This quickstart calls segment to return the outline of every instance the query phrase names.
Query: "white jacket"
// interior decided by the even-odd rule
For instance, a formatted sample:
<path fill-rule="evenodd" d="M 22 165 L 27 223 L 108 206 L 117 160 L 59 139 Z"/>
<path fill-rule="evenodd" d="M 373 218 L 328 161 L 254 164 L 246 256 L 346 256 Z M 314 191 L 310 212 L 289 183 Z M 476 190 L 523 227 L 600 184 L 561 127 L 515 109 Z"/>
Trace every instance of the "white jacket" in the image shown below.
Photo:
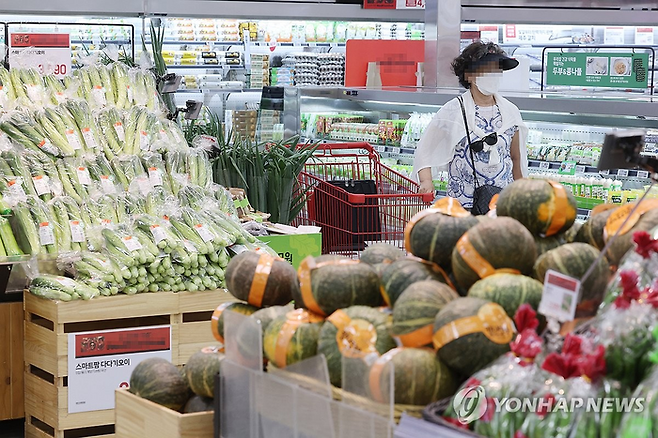
<path fill-rule="evenodd" d="M 448 102 L 435 114 L 419 142 L 414 157 L 414 162 L 412 176 L 414 180 L 419 181 L 418 172 L 425 168 L 431 167 L 434 176 L 438 171 L 447 170 L 447 165 L 452 161 L 457 144 L 465 137 L 466 133 L 459 101 L 456 97 Z M 494 97 L 502 115 L 503 125 L 499 131 L 503 132 L 513 126 L 518 126 L 520 144 L 521 170 L 523 177 L 527 177 L 528 173 L 527 150 L 526 143 L 528 130 L 521 117 L 519 109 L 512 103 L 497 93 Z M 471 93 L 469 89 L 462 95 L 469 128 L 479 139 L 487 135 L 475 124 L 475 104 Z M 477 138 L 471 138 L 473 142 Z"/>

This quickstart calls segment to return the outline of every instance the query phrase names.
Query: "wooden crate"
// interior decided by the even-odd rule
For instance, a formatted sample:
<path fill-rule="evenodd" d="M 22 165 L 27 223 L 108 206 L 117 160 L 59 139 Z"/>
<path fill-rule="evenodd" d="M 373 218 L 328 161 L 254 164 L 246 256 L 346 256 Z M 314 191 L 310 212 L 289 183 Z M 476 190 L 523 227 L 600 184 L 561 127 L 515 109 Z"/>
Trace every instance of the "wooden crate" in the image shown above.
<path fill-rule="evenodd" d="M 177 334 L 178 336 L 178 359 L 174 361 L 178 366 L 186 363 L 190 356 L 204 347 L 217 344 L 217 340 L 212 335 L 210 322 L 213 311 L 222 303 L 229 301 L 237 301 L 234 297 L 225 290 L 217 290 L 213 291 L 191 292 L 180 292 L 177 294 L 179 298 L 179 317 Z"/>
<path fill-rule="evenodd" d="M 24 391 L 23 340 L 23 314 L 21 302 L 0 304 L 0 420 L 24 418 L 24 400 L 23 395 Z"/>
<path fill-rule="evenodd" d="M 116 418 L 116 438 L 139 438 L 143 437 L 174 438 L 213 438 L 214 430 L 214 412 L 208 412 L 182 414 L 136 396 L 125 390 L 117 390 L 115 414 Z"/>
<path fill-rule="evenodd" d="M 68 334 L 77 332 L 171 324 L 172 336 L 172 363 L 182 366 L 189 356 L 203 346 L 215 343 L 210 330 L 210 315 L 217 305 L 231 296 L 224 291 L 206 291 L 201 292 L 165 292 L 95 298 L 89 301 L 59 302 L 40 298 L 25 292 L 24 297 L 25 323 L 25 400 L 26 436 L 58 438 L 73 436 L 77 438 L 114 436 L 114 409 L 107 410 L 68 414 Z"/>

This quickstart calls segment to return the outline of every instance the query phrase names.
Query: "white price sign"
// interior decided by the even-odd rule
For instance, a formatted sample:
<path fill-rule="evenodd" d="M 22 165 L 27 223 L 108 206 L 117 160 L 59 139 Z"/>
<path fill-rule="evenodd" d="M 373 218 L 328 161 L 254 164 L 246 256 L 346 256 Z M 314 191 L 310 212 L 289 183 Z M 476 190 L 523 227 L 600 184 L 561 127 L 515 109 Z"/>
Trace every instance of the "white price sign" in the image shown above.
<path fill-rule="evenodd" d="M 545 161 L 541 161 L 539 165 L 540 169 L 544 169 L 545 170 L 550 168 L 550 163 Z"/>
<path fill-rule="evenodd" d="M 16 67 L 32 67 L 38 69 L 40 73 L 47 75 L 52 73 L 60 79 L 71 73 L 71 57 L 70 38 L 69 34 L 61 33 L 11 33 L 9 40 L 9 61 L 11 66 Z"/>
<path fill-rule="evenodd" d="M 550 318 L 554 318 L 561 322 L 572 321 L 575 316 L 581 282 L 576 279 L 552 270 L 548 270 L 545 276 L 543 294 L 538 308 L 538 312 Z"/>
<path fill-rule="evenodd" d="M 73 333 L 68 335 L 68 413 L 75 413 L 111 409 L 115 408 L 114 397 L 115 390 L 119 388 L 128 388 L 131 374 L 137 365 L 143 360 L 156 357 L 171 361 L 171 326 L 160 326 Z"/>
<path fill-rule="evenodd" d="M 617 171 L 617 175 L 621 177 L 627 177 L 629 173 L 628 170 L 629 169 L 620 169 Z"/>

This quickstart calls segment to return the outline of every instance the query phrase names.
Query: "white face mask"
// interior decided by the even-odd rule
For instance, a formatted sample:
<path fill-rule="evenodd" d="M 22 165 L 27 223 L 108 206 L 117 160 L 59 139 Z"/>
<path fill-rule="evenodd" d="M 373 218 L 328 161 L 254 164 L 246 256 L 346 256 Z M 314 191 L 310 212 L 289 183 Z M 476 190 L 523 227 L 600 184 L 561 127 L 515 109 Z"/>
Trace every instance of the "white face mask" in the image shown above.
<path fill-rule="evenodd" d="M 484 74 L 486 75 L 476 77 L 475 83 L 479 91 L 483 94 L 489 96 L 498 93 L 501 85 L 502 79 L 502 74 Z"/>

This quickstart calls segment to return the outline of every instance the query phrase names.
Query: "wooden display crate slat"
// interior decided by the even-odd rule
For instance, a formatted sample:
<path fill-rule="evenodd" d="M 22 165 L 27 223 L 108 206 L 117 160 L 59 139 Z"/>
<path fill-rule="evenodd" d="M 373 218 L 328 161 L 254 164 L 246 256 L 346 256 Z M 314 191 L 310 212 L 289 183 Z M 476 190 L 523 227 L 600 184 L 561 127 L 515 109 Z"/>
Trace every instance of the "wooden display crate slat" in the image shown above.
<path fill-rule="evenodd" d="M 178 327 L 178 335 L 179 357 L 176 363 L 179 365 L 185 364 L 191 355 L 203 348 L 207 346 L 218 344 L 212 334 L 210 320 L 214 309 L 223 302 L 232 301 L 237 301 L 231 294 L 224 290 L 216 290 L 218 291 L 196 292 L 178 292 L 179 297 L 180 323 Z"/>
<path fill-rule="evenodd" d="M 25 395 L 26 437 L 69 438 L 97 438 L 114 436 L 114 410 L 107 410 L 72 414 L 68 414 L 68 337 L 70 333 L 161 325 L 171 325 L 171 337 L 172 363 L 182 366 L 192 354 L 204 346 L 216 344 L 210 329 L 210 317 L 214 309 L 223 302 L 233 300 L 232 296 L 223 290 L 195 292 L 166 292 L 139 294 L 131 296 L 98 297 L 88 301 L 59 302 L 40 298 L 26 292 L 24 296 L 25 324 Z"/>
<path fill-rule="evenodd" d="M 214 412 L 207 412 L 184 414 L 177 412 L 136 396 L 125 390 L 116 390 L 116 431 L 115 438 L 155 437 L 162 438 L 213 438 L 214 430 Z"/>

